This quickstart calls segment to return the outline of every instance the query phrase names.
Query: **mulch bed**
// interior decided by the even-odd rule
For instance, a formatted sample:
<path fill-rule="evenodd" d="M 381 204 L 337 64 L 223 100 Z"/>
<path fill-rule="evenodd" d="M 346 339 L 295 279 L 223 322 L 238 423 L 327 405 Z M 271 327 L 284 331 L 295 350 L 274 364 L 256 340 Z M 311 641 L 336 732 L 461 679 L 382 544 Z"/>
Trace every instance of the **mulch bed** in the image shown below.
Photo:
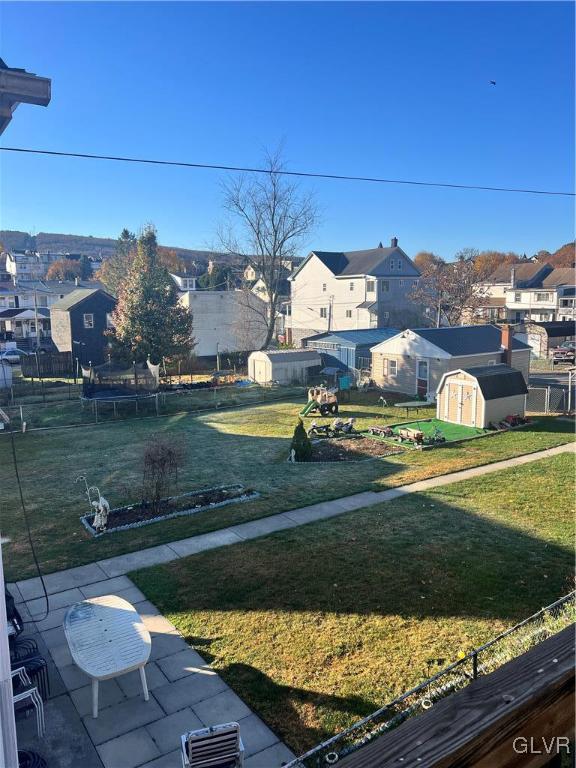
<path fill-rule="evenodd" d="M 81 518 L 88 531 L 96 536 L 128 528 L 140 527 L 144 525 L 173 517 L 195 513 L 236 502 L 248 500 L 258 495 L 254 490 L 238 485 L 230 485 L 191 492 L 163 499 L 158 508 L 143 503 L 112 509 L 109 514 L 107 528 L 102 532 L 95 530 L 92 525 L 94 519 L 94 515 L 87 515 Z"/>
<path fill-rule="evenodd" d="M 310 462 L 323 462 L 356 461 L 372 458 L 382 457 L 403 452 L 403 447 L 391 445 L 383 441 L 360 435 L 352 437 L 320 439 L 313 442 L 313 453 Z"/>

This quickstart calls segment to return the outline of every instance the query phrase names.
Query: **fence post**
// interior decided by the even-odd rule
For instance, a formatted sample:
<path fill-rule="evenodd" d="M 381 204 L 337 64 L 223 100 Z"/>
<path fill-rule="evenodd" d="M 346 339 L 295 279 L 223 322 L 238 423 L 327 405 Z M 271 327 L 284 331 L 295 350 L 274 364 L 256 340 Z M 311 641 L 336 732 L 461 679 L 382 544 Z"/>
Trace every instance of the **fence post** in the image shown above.
<path fill-rule="evenodd" d="M 473 667 L 473 679 L 477 679 L 478 675 L 478 661 L 477 652 L 473 651 L 472 657 Z"/>
<path fill-rule="evenodd" d="M 551 387 L 547 385 L 545 392 L 545 414 L 548 415 L 550 411 L 550 397 Z"/>

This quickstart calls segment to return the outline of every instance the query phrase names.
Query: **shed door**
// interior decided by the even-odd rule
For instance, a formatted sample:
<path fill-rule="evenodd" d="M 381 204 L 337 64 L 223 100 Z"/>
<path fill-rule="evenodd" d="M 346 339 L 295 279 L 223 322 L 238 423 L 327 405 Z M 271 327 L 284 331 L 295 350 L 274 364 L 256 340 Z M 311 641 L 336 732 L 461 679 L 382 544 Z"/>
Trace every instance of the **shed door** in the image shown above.
<path fill-rule="evenodd" d="M 254 375 L 255 381 L 260 382 L 267 382 L 266 365 L 266 361 L 258 360 L 254 360 Z"/>
<path fill-rule="evenodd" d="M 475 426 L 476 421 L 476 389 L 474 384 L 461 384 L 454 382 L 450 382 L 446 388 L 445 397 L 445 417 L 448 422 Z"/>

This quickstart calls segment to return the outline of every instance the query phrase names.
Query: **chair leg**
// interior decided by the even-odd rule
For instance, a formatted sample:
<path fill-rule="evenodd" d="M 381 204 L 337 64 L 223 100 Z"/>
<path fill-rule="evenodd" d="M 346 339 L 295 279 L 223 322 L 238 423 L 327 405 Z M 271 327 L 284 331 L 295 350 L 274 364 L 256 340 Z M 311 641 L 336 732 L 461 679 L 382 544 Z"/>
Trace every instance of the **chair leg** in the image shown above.
<path fill-rule="evenodd" d="M 145 667 L 143 666 L 139 668 L 142 685 L 144 696 L 144 700 L 147 701 L 149 700 L 149 696 L 147 683 L 145 671 Z"/>
<path fill-rule="evenodd" d="M 98 703 L 99 681 L 95 677 L 92 681 L 92 710 L 93 718 L 98 718 Z"/>

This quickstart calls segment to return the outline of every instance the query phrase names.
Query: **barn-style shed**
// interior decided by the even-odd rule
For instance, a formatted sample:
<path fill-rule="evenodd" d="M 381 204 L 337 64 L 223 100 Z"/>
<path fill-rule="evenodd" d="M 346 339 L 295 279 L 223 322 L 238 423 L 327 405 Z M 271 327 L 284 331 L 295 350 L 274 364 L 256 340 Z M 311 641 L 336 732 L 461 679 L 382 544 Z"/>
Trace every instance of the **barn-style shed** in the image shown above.
<path fill-rule="evenodd" d="M 295 383 L 306 384 L 312 374 L 319 373 L 322 366 L 321 355 L 315 350 L 298 349 L 300 350 L 272 350 L 252 352 L 248 359 L 248 376 L 254 381 L 261 384 L 272 382 L 277 382 L 284 385 Z"/>
<path fill-rule="evenodd" d="M 505 364 L 499 364 L 452 370 L 444 374 L 437 390 L 437 418 L 448 422 L 483 428 L 487 428 L 490 423 L 496 424 L 509 415 L 514 414 L 524 415 L 526 398 L 528 390 L 522 372 Z"/>

